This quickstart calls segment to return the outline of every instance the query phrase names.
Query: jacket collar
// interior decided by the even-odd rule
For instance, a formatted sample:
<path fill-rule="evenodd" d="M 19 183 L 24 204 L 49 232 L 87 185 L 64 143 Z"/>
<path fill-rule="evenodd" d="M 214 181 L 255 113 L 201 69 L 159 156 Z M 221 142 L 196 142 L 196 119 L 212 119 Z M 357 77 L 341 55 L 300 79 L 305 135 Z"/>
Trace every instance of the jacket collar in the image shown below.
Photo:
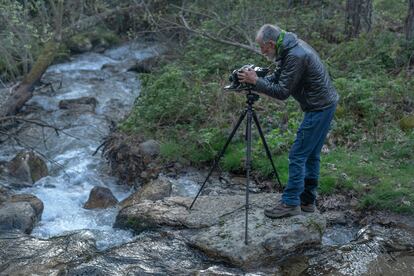
<path fill-rule="evenodd" d="M 278 61 L 282 59 L 288 52 L 291 48 L 295 47 L 298 43 L 298 39 L 296 34 L 290 32 L 286 32 L 280 50 L 278 50 L 278 54 L 276 57 L 276 61 Z"/>

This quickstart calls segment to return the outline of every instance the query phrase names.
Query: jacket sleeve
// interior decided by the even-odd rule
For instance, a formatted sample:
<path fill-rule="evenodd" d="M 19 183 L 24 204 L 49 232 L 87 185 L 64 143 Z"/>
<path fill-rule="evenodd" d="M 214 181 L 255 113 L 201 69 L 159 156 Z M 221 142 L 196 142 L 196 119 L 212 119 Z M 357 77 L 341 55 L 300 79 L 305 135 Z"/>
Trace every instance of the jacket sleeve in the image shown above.
<path fill-rule="evenodd" d="M 304 67 L 303 60 L 300 56 L 288 55 L 280 73 L 278 82 L 275 77 L 258 78 L 256 82 L 255 91 L 260 92 L 272 97 L 276 98 L 280 100 L 284 100 L 288 98 L 292 92 L 296 90 L 296 88 L 300 82 L 303 73 Z"/>

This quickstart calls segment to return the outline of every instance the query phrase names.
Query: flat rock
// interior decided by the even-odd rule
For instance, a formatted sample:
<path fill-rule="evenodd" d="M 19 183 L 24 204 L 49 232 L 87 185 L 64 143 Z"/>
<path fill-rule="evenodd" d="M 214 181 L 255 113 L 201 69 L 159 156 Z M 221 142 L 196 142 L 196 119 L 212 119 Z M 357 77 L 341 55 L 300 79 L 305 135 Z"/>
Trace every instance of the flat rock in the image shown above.
<path fill-rule="evenodd" d="M 167 179 L 163 177 L 160 177 L 147 183 L 120 203 L 122 208 L 136 204 L 138 204 L 143 201 L 146 200 L 156 201 L 170 196 L 172 191 L 172 183 Z"/>
<path fill-rule="evenodd" d="M 0 232 L 0 275 L 66 275 L 67 266 L 90 259 L 96 252 L 95 241 L 91 232 L 87 231 L 81 231 L 74 233 L 49 239 L 48 240 L 40 239 L 19 233 L 5 233 Z"/>
<path fill-rule="evenodd" d="M 139 232 L 151 228 L 166 226 L 177 228 L 187 228 L 192 229 L 187 236 L 189 244 L 198 248 L 210 256 L 223 258 L 238 266 L 249 268 L 258 267 L 279 260 L 304 248 L 320 243 L 326 226 L 325 218 L 318 213 L 300 215 L 284 219 L 273 220 L 264 216 L 263 209 L 272 206 L 281 199 L 279 194 L 251 194 L 250 199 L 250 204 L 248 224 L 248 245 L 244 244 L 245 238 L 245 197 L 237 195 L 231 196 L 204 196 L 198 198 L 192 210 L 187 210 L 193 199 L 184 197 L 172 197 L 157 201 L 145 201 L 122 209 L 117 216 L 115 226 L 123 228 L 131 228 Z"/>
<path fill-rule="evenodd" d="M 138 236 L 131 242 L 105 251 L 100 253 L 95 257 L 80 264 L 76 264 L 73 268 L 69 269 L 67 275 L 71 275 L 75 276 L 82 275 L 197 275 L 197 271 L 203 267 L 203 261 L 205 258 L 198 252 L 188 246 L 184 240 L 175 237 L 167 233 L 153 233 L 147 232 Z"/>

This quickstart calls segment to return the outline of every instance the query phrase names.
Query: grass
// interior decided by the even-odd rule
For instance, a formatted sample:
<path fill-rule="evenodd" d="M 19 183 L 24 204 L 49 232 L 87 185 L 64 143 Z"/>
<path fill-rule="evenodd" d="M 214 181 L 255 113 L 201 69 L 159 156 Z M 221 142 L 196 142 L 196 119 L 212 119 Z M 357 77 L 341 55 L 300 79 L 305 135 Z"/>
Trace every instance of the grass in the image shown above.
<path fill-rule="evenodd" d="M 406 155 L 407 148 L 403 145 L 396 154 L 402 154 L 406 158 L 395 158 L 387 154 L 385 150 L 383 152 L 384 145 L 378 145 L 378 148 L 362 147 L 356 150 L 352 151 L 342 148 L 337 149 L 323 156 L 321 171 L 320 193 L 325 194 L 330 194 L 352 190 L 356 192 L 360 198 L 360 208 L 367 208 L 386 209 L 398 212 L 414 214 L 413 210 L 409 207 L 414 203 L 414 171 L 413 152 L 410 157 Z"/>
<path fill-rule="evenodd" d="M 400 128 L 401 120 L 412 114 L 414 107 L 414 81 L 410 72 L 410 59 L 414 46 L 404 41 L 402 33 L 389 28 L 401 21 L 405 14 L 388 11 L 389 1 L 378 0 L 374 3 L 376 15 L 372 30 L 348 41 L 343 38 L 343 14 L 336 1 L 328 1 L 320 7 L 327 12 L 325 20 L 318 20 L 321 10 L 310 7 L 291 10 L 289 17 L 281 16 L 282 27 L 295 32 L 313 45 L 327 65 L 341 99 L 336 114 L 331 133 L 331 141 L 337 147 L 322 156 L 319 192 L 326 195 L 351 192 L 360 196 L 360 208 L 388 209 L 398 212 L 412 213 L 410 205 L 414 198 L 413 163 L 414 133 L 409 127 L 403 132 Z M 176 59 L 168 61 L 152 74 L 142 75 L 142 91 L 130 116 L 121 124 L 120 129 L 126 132 L 139 132 L 161 141 L 161 156 L 165 162 L 176 161 L 202 167 L 211 165 L 214 158 L 223 145 L 245 103 L 244 98 L 234 93 L 223 93 L 221 87 L 226 83 L 229 72 L 241 65 L 250 63 L 267 66 L 261 58 L 241 49 L 237 49 L 197 37 L 191 37 L 182 48 Z M 302 116 L 298 106 L 292 99 L 282 103 L 263 96 L 255 107 L 282 182 L 286 184 L 288 177 L 288 151 L 293 141 Z M 221 161 L 220 166 L 227 171 L 239 173 L 244 171 L 245 151 L 243 131 L 238 132 Z M 273 170 L 254 128 L 253 133 L 253 173 L 261 179 L 271 178 Z M 212 34 L 224 30 L 213 21 L 200 18 L 200 25 Z M 238 12 L 246 8 L 241 2 L 228 11 L 230 18 L 240 19 Z M 392 11 L 402 11 L 406 6 L 405 1 L 400 0 L 392 4 Z M 273 23 L 274 16 L 265 19 Z M 266 5 L 261 2 L 255 10 Z M 287 4 L 280 0 L 281 5 Z"/>

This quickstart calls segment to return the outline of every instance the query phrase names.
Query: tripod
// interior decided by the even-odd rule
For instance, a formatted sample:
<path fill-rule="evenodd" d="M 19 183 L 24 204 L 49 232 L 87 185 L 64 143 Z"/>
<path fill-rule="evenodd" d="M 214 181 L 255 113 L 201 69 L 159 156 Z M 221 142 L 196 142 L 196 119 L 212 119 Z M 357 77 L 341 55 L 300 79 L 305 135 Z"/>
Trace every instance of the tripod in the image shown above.
<path fill-rule="evenodd" d="M 191 205 L 188 209 L 191 209 L 196 201 L 208 180 L 214 170 L 218 165 L 220 160 L 224 154 L 227 148 L 246 115 L 247 115 L 246 136 L 246 148 L 247 146 L 246 155 L 246 193 L 245 216 L 245 244 L 248 245 L 248 220 L 249 198 L 249 191 L 251 168 L 252 134 L 251 130 L 252 126 L 252 120 L 254 120 L 266 152 L 267 156 L 270 161 L 279 185 L 281 188 L 281 183 L 269 149 L 254 109 L 253 104 L 259 99 L 259 95 L 254 93 L 249 89 L 246 95 L 246 107 L 240 116 L 235 127 L 233 129 L 224 146 L 220 152 L 216 157 L 214 162 L 205 180 L 200 188 Z"/>

